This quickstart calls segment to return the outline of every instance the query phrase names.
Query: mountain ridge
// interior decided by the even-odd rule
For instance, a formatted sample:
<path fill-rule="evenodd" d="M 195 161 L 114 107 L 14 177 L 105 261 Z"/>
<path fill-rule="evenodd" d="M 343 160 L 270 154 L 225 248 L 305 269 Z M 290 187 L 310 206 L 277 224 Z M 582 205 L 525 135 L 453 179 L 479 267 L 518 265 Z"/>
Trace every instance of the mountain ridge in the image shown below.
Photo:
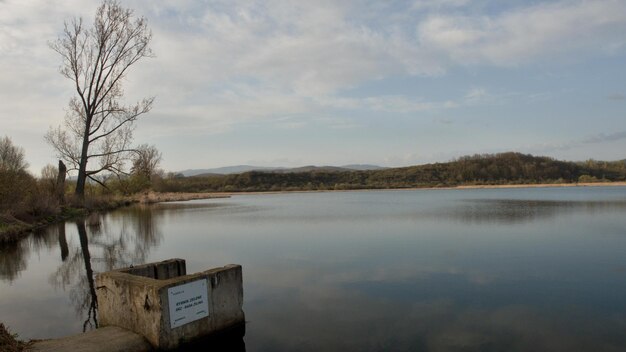
<path fill-rule="evenodd" d="M 448 162 L 427 164 L 396 168 L 386 168 L 379 170 L 347 170 L 336 167 L 317 167 L 313 166 L 277 171 L 252 171 L 236 174 L 172 178 L 162 180 L 161 190 L 171 192 L 246 192 L 332 190 L 421 188 L 428 187 L 454 187 L 468 185 L 498 185 L 587 183 L 600 182 L 626 182 L 626 162 L 622 160 L 618 161 L 609 161 L 589 160 L 581 162 L 562 161 L 549 157 L 511 152 L 494 154 L 486 154 L 463 156 Z"/>
<path fill-rule="evenodd" d="M 227 175 L 238 174 L 252 171 L 286 173 L 309 172 L 323 171 L 326 172 L 357 171 L 380 170 L 386 169 L 388 168 L 369 164 L 348 164 L 350 165 L 336 166 L 321 166 L 309 165 L 298 167 L 286 168 L 288 167 L 267 167 L 248 165 L 238 165 L 205 169 L 188 169 L 176 172 L 186 177 L 198 176 Z"/>

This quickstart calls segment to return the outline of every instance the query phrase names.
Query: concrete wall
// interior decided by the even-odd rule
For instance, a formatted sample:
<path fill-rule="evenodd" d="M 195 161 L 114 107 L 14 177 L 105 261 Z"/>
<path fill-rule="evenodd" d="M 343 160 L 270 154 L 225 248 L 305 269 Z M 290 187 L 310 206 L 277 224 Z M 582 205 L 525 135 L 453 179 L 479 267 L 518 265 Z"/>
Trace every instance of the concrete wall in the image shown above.
<path fill-rule="evenodd" d="M 241 265 L 229 265 L 185 276 L 185 262 L 180 258 L 159 263 L 155 263 L 98 274 L 96 280 L 100 326 L 118 326 L 135 332 L 145 337 L 155 348 L 172 349 L 183 343 L 221 331 L 244 323 L 242 269 Z M 184 284 L 204 282 L 206 279 L 206 292 L 202 292 L 208 300 L 208 316 L 177 327 L 172 328 L 170 318 L 170 298 L 167 291 L 171 288 L 177 288 Z"/>
<path fill-rule="evenodd" d="M 154 263 L 150 263 L 132 267 L 117 270 L 117 271 L 133 275 L 141 276 L 160 280 L 164 280 L 186 275 L 186 262 L 182 259 L 171 259 L 165 261 Z"/>

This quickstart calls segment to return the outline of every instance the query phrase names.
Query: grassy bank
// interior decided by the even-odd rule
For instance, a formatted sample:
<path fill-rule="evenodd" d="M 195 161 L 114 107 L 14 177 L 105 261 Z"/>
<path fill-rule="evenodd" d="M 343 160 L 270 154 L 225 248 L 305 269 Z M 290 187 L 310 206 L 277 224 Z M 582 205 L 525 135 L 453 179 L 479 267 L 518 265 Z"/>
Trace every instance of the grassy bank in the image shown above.
<path fill-rule="evenodd" d="M 224 194 L 206 193 L 162 193 L 149 191 L 129 196 L 99 196 L 86 198 L 85 203 L 71 202 L 67 205 L 46 213 L 35 214 L 23 213 L 16 216 L 9 214 L 0 214 L 0 244 L 10 242 L 16 241 L 28 235 L 30 231 L 56 223 L 86 216 L 91 213 L 96 212 L 108 211 L 135 203 L 148 204 L 163 202 L 195 200 L 195 199 L 226 198 L 230 196 Z"/>
<path fill-rule="evenodd" d="M 0 351 L 7 352 L 15 352 L 28 351 L 29 347 L 30 347 L 30 343 L 24 342 L 19 340 L 16 334 L 10 333 L 3 323 L 0 323 Z"/>
<path fill-rule="evenodd" d="M 150 204 L 164 202 L 184 201 L 201 199 L 224 198 L 230 197 L 230 194 L 210 192 L 212 193 L 200 192 L 195 193 L 183 192 L 158 192 L 150 191 L 134 195 L 130 198 L 135 202 L 143 204 Z"/>
<path fill-rule="evenodd" d="M 30 231 L 63 221 L 85 216 L 93 212 L 105 211 L 114 209 L 132 204 L 134 200 L 130 198 L 110 197 L 96 197 L 88 199 L 80 204 L 76 202 L 71 202 L 67 205 L 54 208 L 47 212 L 29 213 L 18 213 L 14 215 L 9 213 L 0 214 L 0 244 L 10 242 L 16 241 L 28 235 Z"/>

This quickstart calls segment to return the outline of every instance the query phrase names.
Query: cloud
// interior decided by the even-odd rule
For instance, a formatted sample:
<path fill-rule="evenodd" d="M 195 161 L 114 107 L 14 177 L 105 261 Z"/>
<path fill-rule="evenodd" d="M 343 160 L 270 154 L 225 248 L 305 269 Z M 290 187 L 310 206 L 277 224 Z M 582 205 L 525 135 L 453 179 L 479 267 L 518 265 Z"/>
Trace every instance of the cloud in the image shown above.
<path fill-rule="evenodd" d="M 365 93 L 359 90 L 363 85 L 406 77 L 426 76 L 436 78 L 461 66 L 515 66 L 560 59 L 613 55 L 623 52 L 626 27 L 626 2 L 616 0 L 536 2 L 532 5 L 510 5 L 486 6 L 484 1 L 459 0 L 399 2 L 337 1 L 298 2 L 278 0 L 258 1 L 150 1 L 128 0 L 123 4 L 146 18 L 154 34 L 153 47 L 157 58 L 142 61 L 132 69 L 123 85 L 129 102 L 147 96 L 156 95 L 154 110 L 140 126 L 156 135 L 213 134 L 230 131 L 235 125 L 252 121 L 274 123 L 282 128 L 298 129 L 312 123 L 344 128 L 354 127 L 356 121 L 342 118 L 363 111 L 384 115 L 430 112 L 493 102 L 495 97 L 485 88 L 473 87 L 462 97 L 422 98 L 404 90 L 389 92 L 376 88 Z M 73 93 L 72 84 L 58 74 L 60 58 L 46 45 L 62 31 L 64 19 L 81 15 L 90 24 L 99 0 L 67 0 L 58 2 L 6 0 L 0 3 L 0 65 L 5 69 L 0 77 L 0 130 L 6 133 L 22 132 L 42 136 L 49 126 L 61 122 L 67 101 Z M 22 146 L 29 150 L 43 150 L 47 147 L 41 141 Z M 611 95 L 610 100 L 623 100 L 622 95 Z M 342 123 L 329 122 L 336 115 Z"/>
<path fill-rule="evenodd" d="M 448 8 L 461 7 L 468 5 L 470 2 L 470 0 L 417 0 L 412 4 L 412 9 L 417 11 L 424 10 L 428 10 Z"/>
<path fill-rule="evenodd" d="M 274 1 L 269 6 L 253 5 L 232 6 L 224 9 L 208 6 L 188 15 L 187 24 L 192 28 L 181 27 L 179 32 L 171 33 L 171 28 L 155 30 L 156 51 L 170 70 L 174 70 L 184 78 L 194 81 L 203 79 L 209 82 L 217 80 L 246 78 L 255 80 L 260 84 L 307 96 L 329 94 L 374 79 L 409 71 L 416 74 L 428 74 L 440 72 L 441 68 L 434 58 L 417 50 L 412 39 L 403 32 L 379 30 L 369 27 L 367 23 L 352 22 L 351 12 L 357 9 L 333 2 L 311 3 L 301 2 L 296 4 Z M 194 63 L 191 67 L 179 69 L 180 62 Z M 159 24 L 163 25 L 165 19 L 160 19 Z"/>
<path fill-rule="evenodd" d="M 486 89 L 482 88 L 474 87 L 469 90 L 465 96 L 464 100 L 468 103 L 470 104 L 474 104 L 490 100 L 492 99 L 492 96 L 488 93 Z"/>
<path fill-rule="evenodd" d="M 452 101 L 426 101 L 420 98 L 412 98 L 400 95 L 383 95 L 381 96 L 375 96 L 359 98 L 335 97 L 317 97 L 315 101 L 324 107 L 347 110 L 366 110 L 380 112 L 407 113 L 454 108 L 460 105 Z"/>
<path fill-rule="evenodd" d="M 520 149 L 530 153 L 547 153 L 568 151 L 579 148 L 588 148 L 595 145 L 600 145 L 605 143 L 618 142 L 616 141 L 626 140 L 626 131 L 617 131 L 619 132 L 607 133 L 601 133 L 574 140 L 559 142 L 540 143 Z"/>
<path fill-rule="evenodd" d="M 601 133 L 584 139 L 579 142 L 585 144 L 592 144 L 610 142 L 626 139 L 626 131 L 620 131 L 622 132 L 606 133 Z"/>
<path fill-rule="evenodd" d="M 432 15 L 417 26 L 418 37 L 423 47 L 436 50 L 449 59 L 450 64 L 494 64 L 504 66 L 513 66 L 556 57 L 567 58 L 572 54 L 591 53 L 614 47 L 618 43 L 623 43 L 623 34 L 626 30 L 626 3 L 618 0 L 606 0 L 604 1 L 561 1 L 553 3 L 541 3 L 530 7 L 513 9 L 499 14 L 478 16 Z"/>
<path fill-rule="evenodd" d="M 621 93 L 616 93 L 612 94 L 607 97 L 609 100 L 620 101 L 626 100 L 626 95 Z"/>

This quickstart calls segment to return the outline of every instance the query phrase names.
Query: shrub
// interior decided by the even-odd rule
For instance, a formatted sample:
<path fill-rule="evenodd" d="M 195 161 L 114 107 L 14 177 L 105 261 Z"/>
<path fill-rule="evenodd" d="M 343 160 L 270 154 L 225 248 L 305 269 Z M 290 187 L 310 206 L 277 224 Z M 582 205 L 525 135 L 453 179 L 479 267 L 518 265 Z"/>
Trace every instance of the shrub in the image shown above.
<path fill-rule="evenodd" d="M 0 323 L 0 351 L 11 352 L 19 352 L 28 350 L 30 344 L 17 340 L 17 334 L 13 334 L 8 331 L 4 324 Z"/>

